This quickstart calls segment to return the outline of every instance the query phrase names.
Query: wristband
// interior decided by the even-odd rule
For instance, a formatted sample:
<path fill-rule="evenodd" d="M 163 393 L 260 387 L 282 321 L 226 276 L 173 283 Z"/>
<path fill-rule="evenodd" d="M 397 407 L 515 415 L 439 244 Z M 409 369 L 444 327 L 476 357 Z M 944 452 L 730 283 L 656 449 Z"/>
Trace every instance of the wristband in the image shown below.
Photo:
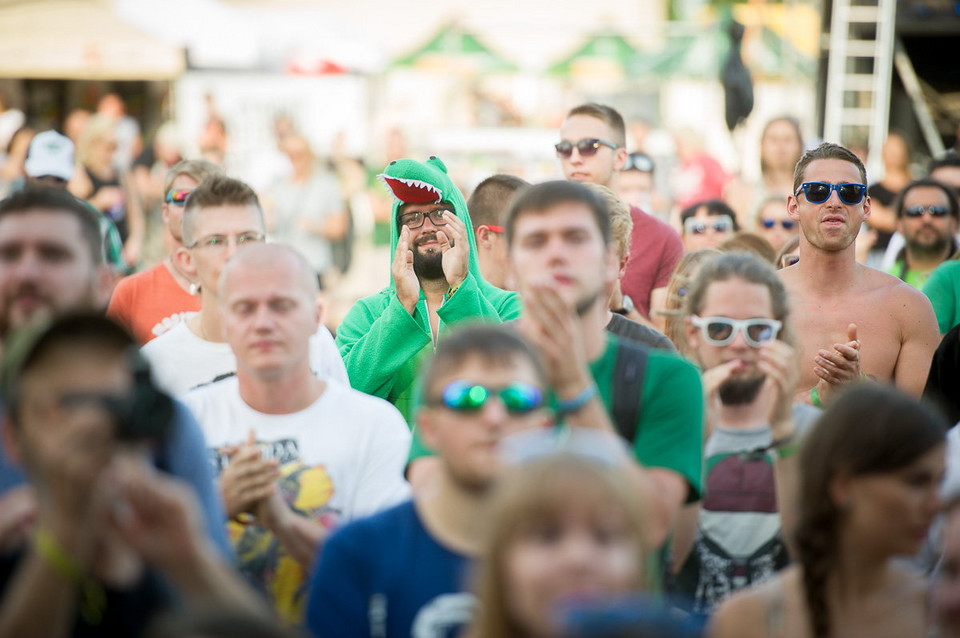
<path fill-rule="evenodd" d="M 37 554 L 47 562 L 58 574 L 69 582 L 79 586 L 81 597 L 79 611 L 84 620 L 91 625 L 98 625 L 101 621 L 107 604 L 105 591 L 99 583 L 85 575 L 79 565 L 61 546 L 55 537 L 48 530 L 41 528 L 34 535 L 33 544 Z"/>
<path fill-rule="evenodd" d="M 52 533 L 45 529 L 39 528 L 34 537 L 34 546 L 38 554 L 61 576 L 68 581 L 77 584 L 82 583 L 84 579 L 83 571 L 73 558 L 62 548 Z"/>
<path fill-rule="evenodd" d="M 819 408 L 824 408 L 823 404 L 819 396 L 816 386 L 814 386 L 811 390 L 810 394 L 811 400 L 812 405 Z"/>
<path fill-rule="evenodd" d="M 446 295 L 448 299 L 454 295 L 460 288 L 462 285 L 462 281 L 461 283 L 457 285 L 452 287 L 448 287 L 448 289 Z"/>
<path fill-rule="evenodd" d="M 788 458 L 792 456 L 798 452 L 800 447 L 798 443 L 792 443 L 785 445 L 776 447 L 776 453 L 778 458 L 782 460 Z"/>
<path fill-rule="evenodd" d="M 557 405 L 557 411 L 562 414 L 574 412 L 585 406 L 591 399 L 595 397 L 597 393 L 597 389 L 595 384 L 591 383 L 581 392 L 574 397 L 566 401 L 558 400 Z"/>

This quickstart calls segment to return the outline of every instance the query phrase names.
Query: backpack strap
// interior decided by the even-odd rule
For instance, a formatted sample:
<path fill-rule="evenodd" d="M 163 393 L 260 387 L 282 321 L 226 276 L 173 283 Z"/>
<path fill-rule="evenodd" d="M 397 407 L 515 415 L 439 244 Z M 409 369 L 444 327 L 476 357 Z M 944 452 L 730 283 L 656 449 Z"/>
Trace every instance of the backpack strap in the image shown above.
<path fill-rule="evenodd" d="M 612 382 L 612 416 L 618 433 L 631 444 L 637 435 L 637 422 L 640 412 L 645 371 L 649 354 L 647 348 L 634 342 L 619 340 Z"/>

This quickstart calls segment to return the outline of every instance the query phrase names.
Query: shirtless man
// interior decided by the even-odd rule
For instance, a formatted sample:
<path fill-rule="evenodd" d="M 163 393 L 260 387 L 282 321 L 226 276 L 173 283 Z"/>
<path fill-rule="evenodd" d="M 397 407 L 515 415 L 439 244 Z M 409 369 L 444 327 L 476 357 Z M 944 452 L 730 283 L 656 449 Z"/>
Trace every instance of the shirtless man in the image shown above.
<path fill-rule="evenodd" d="M 919 398 L 940 336 L 935 316 L 928 300 L 915 289 L 892 276 L 856 262 L 854 241 L 870 210 L 870 198 L 865 195 L 867 180 L 863 164 L 849 149 L 826 142 L 804 154 L 795 168 L 794 194 L 788 197 L 787 206 L 791 219 L 799 222 L 801 261 L 779 272 L 790 296 L 801 366 L 800 399 L 817 405 L 828 403 L 837 390 L 866 376 L 881 382 L 893 382 L 898 388 Z"/>

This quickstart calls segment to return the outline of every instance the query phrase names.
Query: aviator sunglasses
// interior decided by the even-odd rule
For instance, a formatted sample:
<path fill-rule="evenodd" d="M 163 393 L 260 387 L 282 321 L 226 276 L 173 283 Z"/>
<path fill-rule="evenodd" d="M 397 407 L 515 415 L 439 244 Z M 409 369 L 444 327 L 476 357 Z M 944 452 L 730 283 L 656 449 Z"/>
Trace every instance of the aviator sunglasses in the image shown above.
<path fill-rule="evenodd" d="M 601 146 L 606 146 L 615 150 L 620 147 L 612 142 L 597 138 L 585 138 L 576 142 L 562 141 L 555 145 L 556 154 L 562 158 L 567 158 L 571 157 L 575 146 L 581 157 L 589 157 L 595 155 Z"/>
<path fill-rule="evenodd" d="M 707 317 L 691 316 L 691 323 L 700 329 L 705 340 L 710 344 L 716 346 L 726 346 L 734 340 L 738 332 L 742 332 L 748 345 L 755 348 L 759 348 L 761 343 L 775 339 L 779 333 L 783 323 L 777 320 L 760 318 L 737 320 L 726 317 Z"/>
<path fill-rule="evenodd" d="M 929 212 L 932 217 L 943 217 L 949 214 L 949 207 L 940 205 L 933 205 L 927 206 L 917 205 L 905 209 L 903 214 L 907 217 L 914 218 L 922 217 L 925 212 Z"/>
<path fill-rule="evenodd" d="M 171 189 L 166 195 L 165 199 L 166 203 L 181 206 L 185 204 L 187 198 L 192 191 L 192 189 Z"/>
<path fill-rule="evenodd" d="M 485 386 L 472 384 L 466 381 L 454 381 L 447 385 L 443 390 L 440 402 L 449 409 L 459 412 L 478 412 L 494 396 L 498 396 L 510 414 L 520 415 L 530 413 L 543 405 L 543 394 L 541 390 L 533 385 L 525 383 L 515 383 L 502 388 L 489 388 Z"/>
<path fill-rule="evenodd" d="M 833 190 L 837 191 L 839 198 L 844 204 L 851 205 L 859 204 L 863 199 L 866 192 L 866 185 L 854 183 L 833 184 L 818 182 L 808 182 L 802 184 L 795 194 L 796 197 L 803 191 L 809 203 L 814 204 L 818 204 L 826 202 L 829 198 Z"/>

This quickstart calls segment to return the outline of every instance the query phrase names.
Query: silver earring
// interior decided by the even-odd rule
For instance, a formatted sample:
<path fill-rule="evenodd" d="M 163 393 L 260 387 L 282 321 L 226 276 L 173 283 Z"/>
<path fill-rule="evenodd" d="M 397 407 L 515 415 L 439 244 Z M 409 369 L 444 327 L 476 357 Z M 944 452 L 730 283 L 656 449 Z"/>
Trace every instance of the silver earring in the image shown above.
<path fill-rule="evenodd" d="M 188 291 L 190 295 L 194 296 L 198 294 L 200 290 L 200 285 L 196 283 L 191 283 Z"/>

